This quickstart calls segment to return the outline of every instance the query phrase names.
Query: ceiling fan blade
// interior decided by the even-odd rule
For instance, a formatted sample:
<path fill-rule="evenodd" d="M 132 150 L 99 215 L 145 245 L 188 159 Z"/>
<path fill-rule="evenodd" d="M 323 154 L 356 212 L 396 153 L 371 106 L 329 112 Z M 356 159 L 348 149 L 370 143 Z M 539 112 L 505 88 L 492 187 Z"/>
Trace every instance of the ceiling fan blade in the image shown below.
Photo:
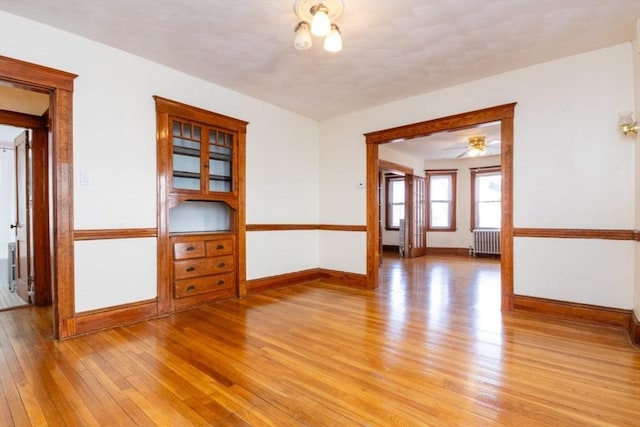
<path fill-rule="evenodd" d="M 469 151 L 468 149 L 466 150 L 461 154 L 455 157 L 458 158 L 468 157 L 468 155 Z"/>

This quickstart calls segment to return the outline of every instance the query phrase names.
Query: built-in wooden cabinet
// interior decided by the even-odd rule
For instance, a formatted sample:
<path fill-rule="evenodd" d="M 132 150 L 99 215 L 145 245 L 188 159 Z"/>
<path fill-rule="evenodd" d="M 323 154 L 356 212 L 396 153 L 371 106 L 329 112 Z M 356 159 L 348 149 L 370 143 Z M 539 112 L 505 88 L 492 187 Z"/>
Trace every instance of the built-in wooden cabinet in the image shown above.
<path fill-rule="evenodd" d="M 158 207 L 158 296 L 160 314 L 190 307 L 205 303 L 246 294 L 245 276 L 244 164 L 244 148 L 247 122 L 155 96 L 157 120 Z"/>
<path fill-rule="evenodd" d="M 216 293 L 222 298 L 235 297 L 235 272 L 236 264 L 234 256 L 235 250 L 235 235 L 231 234 L 212 235 L 173 236 L 170 238 L 173 248 L 174 298 L 187 298 L 201 294 Z"/>

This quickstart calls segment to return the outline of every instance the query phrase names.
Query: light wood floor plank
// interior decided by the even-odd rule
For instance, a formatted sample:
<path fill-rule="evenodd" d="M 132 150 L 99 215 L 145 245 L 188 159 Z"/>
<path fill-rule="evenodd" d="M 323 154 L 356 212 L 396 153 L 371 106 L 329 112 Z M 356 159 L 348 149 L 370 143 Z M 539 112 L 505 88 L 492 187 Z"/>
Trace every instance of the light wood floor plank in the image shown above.
<path fill-rule="evenodd" d="M 212 425 L 237 426 L 426 426 L 561 426 L 637 426 L 640 419 L 640 350 L 632 346 L 624 329 L 592 326 L 520 313 L 500 313 L 498 261 L 438 255 L 404 261 L 393 255 L 384 259 L 379 290 L 347 288 L 320 282 L 311 282 L 197 308 L 174 315 L 59 342 L 51 340 L 51 311 L 36 307 L 0 312 L 0 425 L 116 425 L 121 426 Z"/>

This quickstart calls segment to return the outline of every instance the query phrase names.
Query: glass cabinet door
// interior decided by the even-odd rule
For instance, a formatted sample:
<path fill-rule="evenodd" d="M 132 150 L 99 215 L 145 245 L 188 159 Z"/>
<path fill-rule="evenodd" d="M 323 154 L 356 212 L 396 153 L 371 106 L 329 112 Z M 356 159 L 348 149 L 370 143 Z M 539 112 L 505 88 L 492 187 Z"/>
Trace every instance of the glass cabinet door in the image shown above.
<path fill-rule="evenodd" d="M 219 130 L 210 129 L 208 143 L 208 190 L 214 192 L 228 192 L 232 191 L 232 167 L 233 145 L 233 135 Z"/>
<path fill-rule="evenodd" d="M 177 191 L 186 190 L 196 191 L 204 193 L 211 192 L 231 192 L 233 188 L 232 177 L 232 164 L 234 144 L 234 134 L 226 132 L 203 125 L 176 120 L 172 120 L 172 151 L 173 155 L 172 188 Z"/>
<path fill-rule="evenodd" d="M 172 126 L 173 171 L 173 176 L 172 187 L 177 190 L 201 190 L 201 147 L 202 127 L 174 120 Z"/>

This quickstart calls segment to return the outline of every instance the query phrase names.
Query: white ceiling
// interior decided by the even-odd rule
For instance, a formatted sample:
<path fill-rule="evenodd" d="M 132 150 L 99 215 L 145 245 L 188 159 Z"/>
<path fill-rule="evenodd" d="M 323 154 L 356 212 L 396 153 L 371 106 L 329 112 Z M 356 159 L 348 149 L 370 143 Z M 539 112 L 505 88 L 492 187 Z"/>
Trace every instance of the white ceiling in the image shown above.
<path fill-rule="evenodd" d="M 640 15 L 640 0 L 345 0 L 344 14 L 338 22 L 344 39 L 344 51 L 333 54 L 324 52 L 318 39 L 309 51 L 296 51 L 293 46 L 293 30 L 297 22 L 293 10 L 294 0 L 55 0 L 0 0 L 0 9 L 57 27 L 127 51 L 318 120 L 526 66 L 631 40 L 636 20 Z"/>

